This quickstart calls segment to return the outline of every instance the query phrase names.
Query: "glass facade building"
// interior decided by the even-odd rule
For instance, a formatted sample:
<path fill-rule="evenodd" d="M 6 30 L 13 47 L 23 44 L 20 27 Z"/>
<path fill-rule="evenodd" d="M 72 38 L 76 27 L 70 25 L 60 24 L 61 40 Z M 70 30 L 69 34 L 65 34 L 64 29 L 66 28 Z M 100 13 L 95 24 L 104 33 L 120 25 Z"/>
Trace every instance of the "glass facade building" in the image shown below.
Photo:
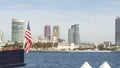
<path fill-rule="evenodd" d="M 54 25 L 56 26 L 53 26 L 53 36 L 57 38 L 57 39 L 60 38 L 60 27 L 58 25 Z"/>
<path fill-rule="evenodd" d="M 15 42 L 16 41 L 20 43 L 23 43 L 24 41 L 25 28 L 25 24 L 23 20 L 16 19 L 12 19 L 12 42 Z"/>
<path fill-rule="evenodd" d="M 71 35 L 71 40 L 74 40 L 70 42 L 73 42 L 75 45 L 79 45 L 80 44 L 80 35 L 79 35 L 79 24 L 76 24 L 71 26 L 71 29 L 69 33 L 71 33 L 70 35 Z M 73 33 L 72 33 L 73 32 Z M 69 36 L 70 37 L 70 36 Z"/>
<path fill-rule="evenodd" d="M 117 17 L 115 20 L 115 44 L 118 46 L 120 46 L 120 17 Z"/>
<path fill-rule="evenodd" d="M 68 29 L 68 43 L 73 43 L 73 29 Z"/>
<path fill-rule="evenodd" d="M 50 40 L 51 34 L 51 26 L 49 25 L 45 25 L 44 28 L 44 38 Z"/>

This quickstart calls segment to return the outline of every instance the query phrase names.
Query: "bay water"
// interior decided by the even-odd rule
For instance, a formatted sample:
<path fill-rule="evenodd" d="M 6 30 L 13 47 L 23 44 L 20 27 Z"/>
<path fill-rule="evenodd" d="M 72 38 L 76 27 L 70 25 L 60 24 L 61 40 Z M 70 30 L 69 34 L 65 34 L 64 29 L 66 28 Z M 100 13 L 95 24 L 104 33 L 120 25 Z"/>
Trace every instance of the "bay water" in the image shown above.
<path fill-rule="evenodd" d="M 120 53 L 118 52 L 31 52 L 27 54 L 25 54 L 25 61 L 26 65 L 21 67 L 17 67 L 20 68 L 80 68 L 81 65 L 86 61 L 94 68 L 99 68 L 99 67 L 103 62 L 107 61 L 110 65 L 113 68 L 120 68 Z"/>

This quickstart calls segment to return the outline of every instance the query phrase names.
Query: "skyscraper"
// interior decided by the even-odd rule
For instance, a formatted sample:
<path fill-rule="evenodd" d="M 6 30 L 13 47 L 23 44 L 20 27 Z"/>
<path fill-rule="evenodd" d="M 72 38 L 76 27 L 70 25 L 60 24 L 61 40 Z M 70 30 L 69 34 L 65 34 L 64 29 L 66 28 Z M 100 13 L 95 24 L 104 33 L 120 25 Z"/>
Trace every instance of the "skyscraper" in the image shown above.
<path fill-rule="evenodd" d="M 56 26 L 53 26 L 53 36 L 57 38 L 57 39 L 60 38 L 60 27 L 58 25 L 54 25 Z"/>
<path fill-rule="evenodd" d="M 115 20 L 115 44 L 118 46 L 120 46 L 120 17 L 117 17 Z"/>
<path fill-rule="evenodd" d="M 73 43 L 73 31 L 74 33 L 73 29 L 69 28 L 71 29 L 68 29 L 68 43 Z"/>
<path fill-rule="evenodd" d="M 4 34 L 1 30 L 0 33 L 0 42 L 4 41 Z"/>
<path fill-rule="evenodd" d="M 76 25 L 72 25 L 71 27 L 72 28 L 68 30 L 68 42 L 71 43 L 73 42 L 75 45 L 79 45 L 80 41 L 79 28 L 79 24 L 74 24 Z"/>
<path fill-rule="evenodd" d="M 51 34 L 51 26 L 49 25 L 45 25 L 44 28 L 44 38 L 50 40 Z"/>
<path fill-rule="evenodd" d="M 12 19 L 12 42 L 16 41 L 22 43 L 24 42 L 24 38 L 25 30 L 25 24 L 23 20 L 16 19 Z"/>

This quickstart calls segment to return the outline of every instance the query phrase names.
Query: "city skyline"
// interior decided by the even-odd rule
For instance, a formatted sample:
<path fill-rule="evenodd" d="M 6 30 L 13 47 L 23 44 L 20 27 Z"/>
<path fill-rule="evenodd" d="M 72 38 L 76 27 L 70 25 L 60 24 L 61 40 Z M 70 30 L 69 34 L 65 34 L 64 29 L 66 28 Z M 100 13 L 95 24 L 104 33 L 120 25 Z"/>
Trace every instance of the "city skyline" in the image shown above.
<path fill-rule="evenodd" d="M 56 25 L 60 25 L 60 29 L 61 34 L 60 37 L 66 40 L 67 40 L 68 36 L 68 32 L 67 32 L 71 25 L 75 24 L 79 24 L 80 33 L 80 40 L 83 41 L 89 42 L 93 42 L 95 43 L 98 39 L 101 43 L 102 42 L 105 40 L 109 40 L 113 42 L 114 44 L 115 40 L 115 17 L 120 15 L 119 9 L 120 3 L 120 1 L 118 0 L 99 0 L 101 1 L 95 0 L 90 1 L 88 0 L 70 0 L 72 1 L 66 0 L 50 0 L 52 1 L 46 0 L 30 0 L 23 1 L 25 0 L 17 1 L 16 0 L 10 1 L 5 0 L 0 2 L 0 8 L 1 6 L 0 13 L 1 17 L 0 22 L 0 29 L 3 33 L 4 31 L 5 40 L 11 40 L 11 20 L 12 18 L 25 20 L 25 23 L 26 25 L 29 19 L 30 23 L 32 35 L 34 37 L 38 35 L 40 35 L 44 36 L 44 25 L 46 24 L 50 24 L 51 26 Z"/>

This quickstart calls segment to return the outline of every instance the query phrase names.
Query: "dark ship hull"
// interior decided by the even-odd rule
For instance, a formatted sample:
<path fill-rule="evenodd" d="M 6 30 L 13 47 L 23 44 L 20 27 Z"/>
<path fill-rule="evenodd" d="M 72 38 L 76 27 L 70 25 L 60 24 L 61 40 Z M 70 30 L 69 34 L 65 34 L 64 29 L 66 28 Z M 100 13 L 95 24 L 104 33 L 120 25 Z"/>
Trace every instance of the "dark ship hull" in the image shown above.
<path fill-rule="evenodd" d="M 0 51 L 0 68 L 3 67 L 7 67 L 20 66 L 25 65 L 24 60 L 24 50 L 22 49 L 14 49 L 12 50 L 6 50 Z"/>

